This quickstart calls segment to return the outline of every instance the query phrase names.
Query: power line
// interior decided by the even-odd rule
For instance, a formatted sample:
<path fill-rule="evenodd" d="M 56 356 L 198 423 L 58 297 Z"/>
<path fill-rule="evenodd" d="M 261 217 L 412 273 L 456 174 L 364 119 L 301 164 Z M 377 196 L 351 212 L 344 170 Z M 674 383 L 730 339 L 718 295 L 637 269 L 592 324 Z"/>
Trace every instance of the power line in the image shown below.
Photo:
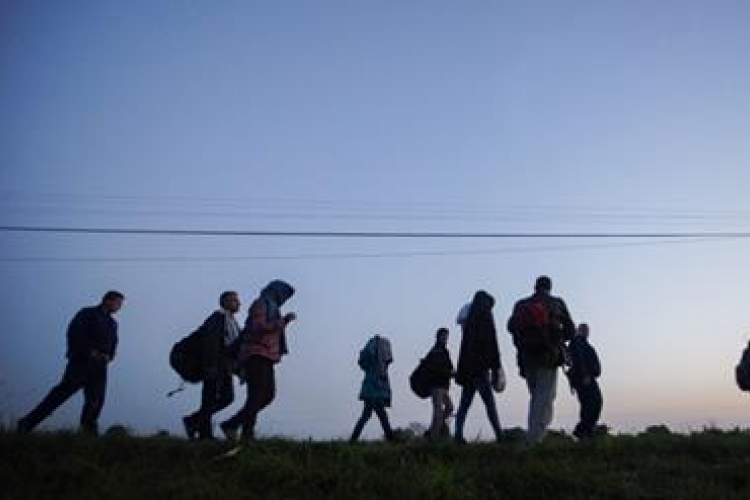
<path fill-rule="evenodd" d="M 564 232 L 429 232 L 407 231 L 296 231 L 173 229 L 84 227 L 42 226 L 0 226 L 0 232 L 17 233 L 46 233 L 69 234 L 160 236 L 257 237 L 327 238 L 413 239 L 658 239 L 684 239 L 707 238 L 711 239 L 750 238 L 750 231 L 720 232 Z"/>
<path fill-rule="evenodd" d="M 557 252 L 564 251 L 604 250 L 611 249 L 683 244 L 718 241 L 710 238 L 698 238 L 694 239 L 653 239 L 645 241 L 615 242 L 591 244 L 550 245 L 458 250 L 425 250 L 382 252 L 349 252 L 309 253 L 278 255 L 207 256 L 191 256 L 179 255 L 175 256 L 93 257 L 63 257 L 59 256 L 49 257 L 0 257 L 0 262 L 49 262 L 72 263 L 168 263 L 207 262 L 222 263 L 260 261 L 321 260 L 375 259 L 425 257 L 486 256 L 505 254 Z"/>

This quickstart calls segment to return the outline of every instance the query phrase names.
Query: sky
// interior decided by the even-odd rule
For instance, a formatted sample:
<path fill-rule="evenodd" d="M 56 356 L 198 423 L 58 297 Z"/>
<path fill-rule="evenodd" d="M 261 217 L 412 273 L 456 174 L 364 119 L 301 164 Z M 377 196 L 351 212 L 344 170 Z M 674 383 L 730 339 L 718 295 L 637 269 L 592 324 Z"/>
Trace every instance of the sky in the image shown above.
<path fill-rule="evenodd" d="M 179 381 L 166 362 L 171 344 L 197 327 L 216 307 L 220 292 L 237 289 L 244 304 L 238 320 L 269 279 L 287 279 L 298 291 L 284 308 L 299 315 L 289 332 L 290 353 L 277 368 L 277 401 L 259 417 L 258 434 L 320 439 L 347 438 L 360 412 L 358 351 L 372 334 L 386 335 L 393 342 L 391 421 L 396 426 L 430 422 L 430 404 L 411 395 L 407 378 L 442 326 L 451 328 L 450 349 L 455 362 L 460 341 L 455 314 L 481 288 L 491 293 L 508 388 L 496 398 L 503 427 L 525 427 L 528 395 L 505 324 L 515 301 L 531 293 L 536 276 L 547 273 L 577 322 L 587 322 L 602 362 L 603 422 L 618 432 L 633 432 L 660 423 L 681 431 L 749 426 L 750 402 L 734 385 L 733 369 L 750 337 L 747 293 L 749 240 L 741 234 L 750 231 L 750 65 L 750 4 L 739 0 L 418 2 L 414 1 L 24 1 L 0 1 L 0 318 L 0 419 L 8 424 L 31 409 L 59 379 L 64 368 L 65 328 L 79 307 L 96 304 L 107 289 L 118 289 L 127 297 L 118 321 L 121 346 L 111 368 L 102 425 L 125 424 L 138 433 L 181 432 L 180 417 L 199 406 L 198 386 L 166 398 Z M 497 237 L 403 238 L 251 236 L 251 231 L 492 234 Z M 571 431 L 577 420 L 577 402 L 560 376 L 553 428 Z M 18 232 L 16 227 L 225 232 L 221 235 Z M 76 427 L 82 398 L 77 394 L 44 423 L 45 428 Z M 469 412 L 465 435 L 488 439 L 490 428 L 478 399 Z M 645 234 L 652 237 L 586 238 L 499 238 L 504 234 Z M 229 416 L 244 401 L 244 387 L 237 385 L 237 402 L 215 420 Z M 374 439 L 382 434 L 374 419 L 363 434 Z"/>

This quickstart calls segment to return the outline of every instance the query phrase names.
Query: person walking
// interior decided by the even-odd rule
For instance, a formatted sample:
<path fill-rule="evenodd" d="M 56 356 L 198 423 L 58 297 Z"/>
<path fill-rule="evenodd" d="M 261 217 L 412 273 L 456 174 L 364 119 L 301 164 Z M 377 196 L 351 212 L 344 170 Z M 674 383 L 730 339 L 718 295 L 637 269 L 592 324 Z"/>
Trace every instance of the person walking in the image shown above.
<path fill-rule="evenodd" d="M 450 382 L 454 370 L 447 344 L 450 331 L 446 328 L 439 328 L 436 333 L 435 344 L 424 359 L 426 378 L 427 384 L 430 388 L 430 394 L 432 405 L 432 419 L 427 435 L 431 440 L 437 440 L 444 437 L 448 437 L 449 433 L 446 421 L 453 411 L 453 405 L 449 394 Z"/>
<path fill-rule="evenodd" d="M 239 336 L 239 326 L 235 318 L 241 304 L 237 291 L 224 291 L 219 298 L 220 308 L 212 313 L 204 322 L 199 329 L 201 333 L 201 359 L 203 371 L 203 378 L 200 407 L 197 411 L 182 418 L 188 439 L 213 439 L 211 419 L 214 414 L 229 406 L 234 401 L 234 393 L 232 371 L 232 356 L 230 352 Z"/>
<path fill-rule="evenodd" d="M 536 280 L 534 294 L 517 302 L 508 321 L 507 328 L 512 335 L 514 344 L 517 349 L 517 357 L 520 374 L 526 381 L 530 396 L 528 419 L 527 441 L 532 444 L 542 442 L 553 417 L 556 393 L 558 368 L 564 364 L 565 343 L 574 337 L 575 328 L 564 301 L 551 295 L 552 283 L 548 276 L 541 276 Z"/>
<path fill-rule="evenodd" d="M 280 308 L 294 295 L 295 291 L 291 285 L 281 280 L 274 280 L 268 284 L 250 306 L 246 323 L 241 336 L 242 340 L 239 350 L 238 359 L 247 388 L 246 402 L 241 410 L 219 426 L 228 440 L 236 441 L 238 431 L 241 426 L 241 437 L 243 444 L 255 439 L 255 427 L 258 413 L 264 409 L 276 398 L 276 388 L 274 366 L 288 353 L 286 336 L 287 326 L 297 318 L 292 312 L 282 315 Z"/>
<path fill-rule="evenodd" d="M 389 422 L 386 410 L 391 404 L 391 389 L 387 370 L 393 359 L 390 341 L 386 338 L 379 335 L 374 335 L 360 352 L 358 363 L 360 367 L 365 373 L 360 392 L 359 398 L 364 404 L 362 413 L 354 428 L 350 438 L 350 442 L 356 442 L 359 438 L 364 427 L 371 417 L 374 410 L 379 420 L 387 441 L 394 441 L 394 435 Z"/>
<path fill-rule="evenodd" d="M 456 417 L 455 432 L 455 440 L 460 443 L 466 442 L 463 436 L 464 423 L 476 392 L 478 392 L 485 406 L 487 416 L 497 441 L 502 437 L 492 386 L 497 384 L 500 377 L 501 363 L 494 319 L 492 312 L 496 300 L 486 291 L 479 290 L 475 294 L 461 325 L 462 329 L 462 336 L 459 353 L 456 381 L 463 388 Z M 459 314 L 459 320 L 463 315 Z"/>
<path fill-rule="evenodd" d="M 34 409 L 17 422 L 17 430 L 21 433 L 26 433 L 31 431 L 74 394 L 83 389 L 84 401 L 80 417 L 80 430 L 87 434 L 98 435 L 98 420 L 105 402 L 108 364 L 114 359 L 118 342 L 117 323 L 113 316 L 121 309 L 125 296 L 117 291 L 107 291 L 98 305 L 82 308 L 72 319 L 67 330 L 67 364 L 61 380 Z"/>
<path fill-rule="evenodd" d="M 601 374 L 601 365 L 596 351 L 589 342 L 589 328 L 588 324 L 583 323 L 578 326 L 575 336 L 571 341 L 568 349 L 571 365 L 566 374 L 569 380 L 571 387 L 577 395 L 580 405 L 580 419 L 572 434 L 581 440 L 593 438 L 596 424 L 601 414 L 603 399 L 597 379 Z"/>

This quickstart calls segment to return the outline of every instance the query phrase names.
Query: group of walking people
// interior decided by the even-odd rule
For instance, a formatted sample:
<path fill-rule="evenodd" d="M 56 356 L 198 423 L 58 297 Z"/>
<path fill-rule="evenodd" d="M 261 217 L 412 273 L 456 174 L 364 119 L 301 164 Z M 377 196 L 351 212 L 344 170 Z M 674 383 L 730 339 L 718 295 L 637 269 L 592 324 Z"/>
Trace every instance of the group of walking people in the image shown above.
<path fill-rule="evenodd" d="M 246 402 L 236 414 L 218 425 L 227 439 L 247 441 L 254 439 L 257 415 L 274 400 L 276 393 L 275 366 L 287 352 L 286 329 L 297 318 L 293 312 L 282 314 L 281 308 L 294 294 L 294 288 L 284 281 L 274 280 L 267 285 L 249 307 L 244 327 L 240 327 L 235 317 L 241 306 L 238 292 L 226 291 L 220 295 L 218 308 L 199 326 L 200 340 L 201 400 L 198 410 L 182 418 L 185 431 L 189 439 L 214 439 L 212 417 L 234 401 L 234 374 L 246 384 Z M 552 419 L 559 368 L 565 366 L 569 381 L 581 404 L 580 421 L 573 432 L 580 440 L 592 437 L 602 406 L 602 397 L 597 382 L 601 370 L 596 352 L 588 342 L 588 325 L 580 324 L 576 329 L 563 300 L 551 294 L 552 282 L 547 276 L 536 279 L 534 294 L 516 303 L 506 325 L 517 351 L 519 374 L 525 379 L 530 395 L 527 442 L 537 443 L 543 440 Z M 433 409 L 432 419 L 426 437 L 433 440 L 449 437 L 448 420 L 454 410 L 449 392 L 452 379 L 462 388 L 455 420 L 454 440 L 465 444 L 464 431 L 465 420 L 476 393 L 480 395 L 496 439 L 501 440 L 501 429 L 493 391 L 502 392 L 506 382 L 499 349 L 493 311 L 496 299 L 481 289 L 460 311 L 457 320 L 461 330 L 461 341 L 457 365 L 455 369 L 448 349 L 449 330 L 443 327 L 437 330 L 434 344 L 421 363 Z M 71 321 L 67 331 L 67 365 L 62 379 L 33 410 L 19 420 L 17 426 L 18 432 L 29 432 L 78 390 L 83 389 L 84 403 L 80 419 L 81 430 L 93 434 L 98 434 L 98 419 L 105 400 L 107 367 L 114 358 L 118 340 L 117 323 L 113 317 L 122 307 L 124 295 L 116 291 L 108 291 L 98 305 L 81 309 Z M 358 364 L 365 373 L 359 397 L 364 407 L 349 439 L 355 442 L 373 413 L 377 415 L 387 440 L 395 439 L 386 409 L 392 404 L 388 367 L 393 361 L 392 345 L 385 336 L 374 335 L 359 353 Z"/>
<path fill-rule="evenodd" d="M 573 432 L 578 439 L 594 438 L 596 425 L 601 413 L 603 401 L 597 378 L 602 374 L 596 350 L 588 342 L 589 326 L 582 323 L 576 328 L 562 299 L 551 294 L 552 284 L 550 277 L 542 276 L 535 281 L 534 294 L 517 302 L 507 323 L 507 330 L 512 335 L 520 376 L 525 379 L 530 395 L 528 418 L 527 441 L 534 444 L 543 441 L 553 417 L 554 401 L 556 397 L 558 373 L 564 367 L 572 390 L 577 394 L 580 404 L 580 419 Z M 462 333 L 457 366 L 455 371 L 447 347 L 449 332 L 445 327 L 437 329 L 435 344 L 413 373 L 410 381 L 415 394 L 431 398 L 433 412 L 430 426 L 425 435 L 432 440 L 448 437 L 447 420 L 454 410 L 448 391 L 453 378 L 462 389 L 455 420 L 454 441 L 465 444 L 464 424 L 475 395 L 479 393 L 496 440 L 503 439 L 493 391 L 502 393 L 507 382 L 501 360 L 493 311 L 495 299 L 484 290 L 478 290 L 470 303 L 461 308 L 457 320 Z M 390 405 L 391 395 L 387 369 L 393 359 L 390 341 L 379 335 L 374 335 L 360 353 L 359 364 L 365 373 L 360 395 L 364 408 L 350 439 L 356 440 L 374 411 L 380 420 L 386 439 L 394 439 L 386 410 Z M 418 389 L 415 385 L 426 385 L 425 390 Z M 417 374 L 424 382 L 416 383 Z"/>

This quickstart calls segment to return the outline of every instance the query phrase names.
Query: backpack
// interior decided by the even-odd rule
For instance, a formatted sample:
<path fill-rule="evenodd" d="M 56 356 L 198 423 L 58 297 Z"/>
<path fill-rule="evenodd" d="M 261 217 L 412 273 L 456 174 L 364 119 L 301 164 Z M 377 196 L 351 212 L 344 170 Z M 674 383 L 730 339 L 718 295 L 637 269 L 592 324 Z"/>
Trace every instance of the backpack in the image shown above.
<path fill-rule="evenodd" d="M 750 391 L 750 353 L 744 352 L 742 357 L 739 363 L 735 368 L 735 376 L 736 382 L 740 390 L 745 391 Z"/>
<path fill-rule="evenodd" d="M 432 388 L 429 382 L 429 375 L 426 363 L 422 359 L 411 374 L 409 378 L 409 383 L 412 390 L 419 398 L 424 399 L 430 397 Z"/>
<path fill-rule="evenodd" d="M 550 328 L 551 330 L 550 312 L 546 303 L 542 298 L 532 297 L 519 303 L 514 310 L 511 322 L 514 326 L 514 340 L 519 348 L 531 352 L 537 352 L 543 350 L 549 346 Z"/>
<path fill-rule="evenodd" d="M 177 374 L 184 380 L 191 383 L 197 383 L 203 381 L 202 348 L 202 341 L 200 328 L 174 344 L 170 352 L 169 359 L 170 365 Z"/>

